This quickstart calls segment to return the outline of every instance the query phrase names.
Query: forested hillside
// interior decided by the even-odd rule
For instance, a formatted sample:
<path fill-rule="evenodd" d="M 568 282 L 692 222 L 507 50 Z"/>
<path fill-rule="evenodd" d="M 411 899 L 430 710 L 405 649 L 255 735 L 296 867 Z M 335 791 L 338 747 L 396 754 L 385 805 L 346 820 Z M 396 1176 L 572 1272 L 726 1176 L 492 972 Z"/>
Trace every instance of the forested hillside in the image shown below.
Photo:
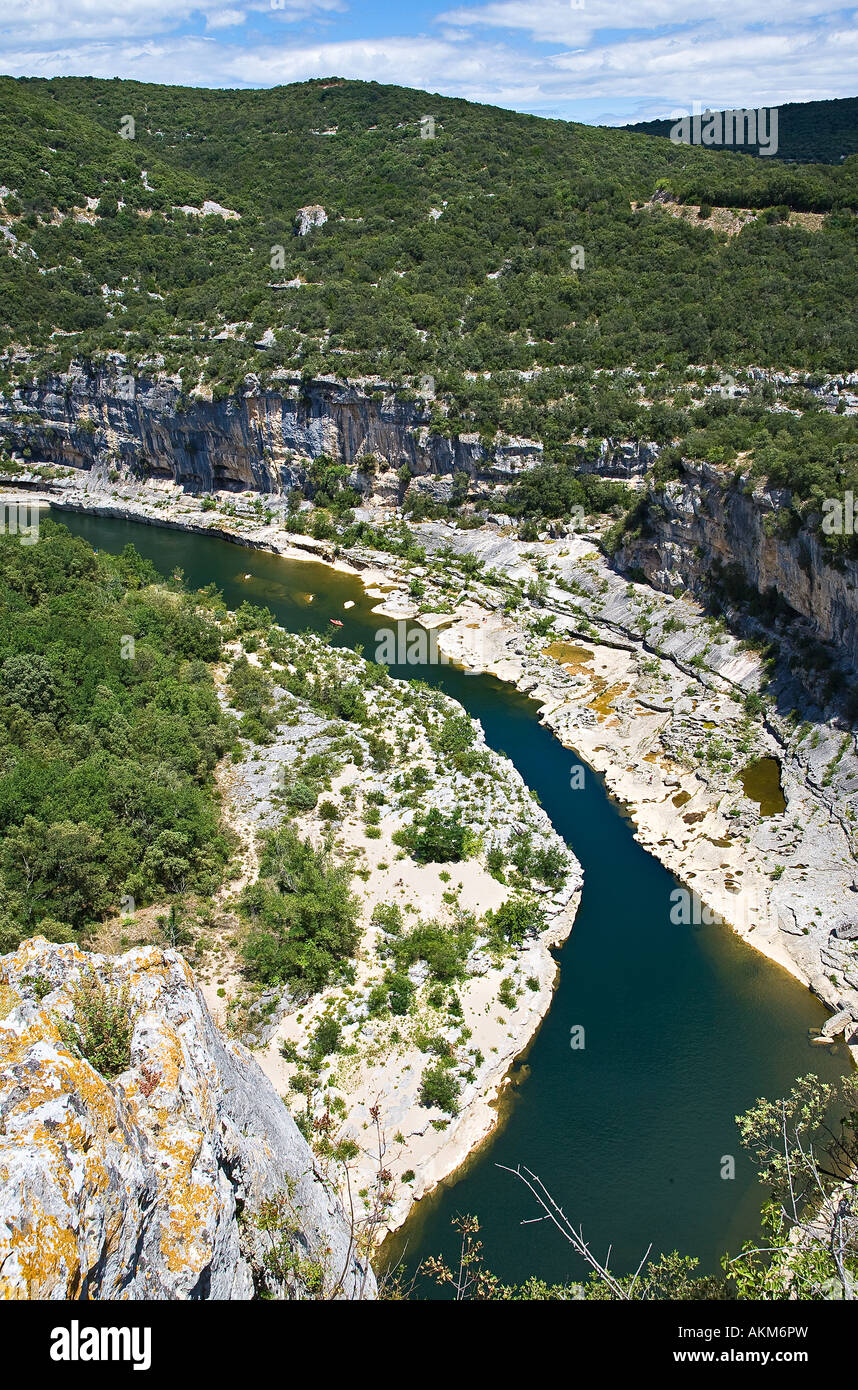
<path fill-rule="evenodd" d="M 798 165 L 685 146 L 654 137 L 547 120 L 407 89 L 331 78 L 263 91 L 215 91 L 70 77 L 0 81 L 0 223 L 6 246 L 0 261 L 0 387 L 118 352 L 130 372 L 179 376 L 185 392 L 226 396 L 241 389 L 248 371 L 276 390 L 279 372 L 389 383 L 426 400 L 426 423 L 433 431 L 541 439 L 548 462 L 576 465 L 581 449 L 605 437 L 651 440 L 728 463 L 741 450 L 767 450 L 765 465 L 808 492 L 847 466 L 855 453 L 854 420 L 822 415 L 812 389 L 858 363 L 858 154 L 838 165 Z M 723 399 L 718 380 L 752 366 L 799 373 L 783 386 L 751 381 L 745 399 Z"/>
<path fill-rule="evenodd" d="M 776 154 L 770 157 L 785 161 L 815 162 L 837 164 L 858 151 L 858 96 L 831 100 L 783 104 L 778 107 L 778 145 Z M 673 122 L 666 119 L 636 123 L 624 128 L 644 134 L 668 137 Z M 759 154 L 759 148 L 755 145 L 746 147 L 751 154 Z"/>
<path fill-rule="evenodd" d="M 500 110 L 404 89 L 331 79 L 266 91 L 223 92 L 82 79 L 2 81 L 4 224 L 8 242 L 1 283 L 5 342 L 35 349 L 40 363 L 114 349 L 138 358 L 158 351 L 185 376 L 233 387 L 247 370 L 286 364 L 347 374 L 437 375 L 455 382 L 462 372 L 584 364 L 595 367 L 723 361 L 836 369 L 857 357 L 858 337 L 852 306 L 858 274 L 854 210 L 858 205 L 858 158 L 840 167 L 794 168 Z M 631 206 L 648 200 L 659 185 L 679 200 L 771 210 L 735 237 Z M 328 221 L 305 236 L 296 236 L 296 214 L 310 204 L 324 207 Z M 788 208 L 830 213 L 820 229 L 785 225 Z M 180 212 L 208 198 L 241 215 L 237 218 Z M 422 115 L 434 116 L 435 138 L 421 139 Z M 253 349 L 268 328 L 277 340 L 267 351 Z M 119 137 L 128 115 L 134 118 L 134 140 Z"/>
<path fill-rule="evenodd" d="M 212 611 L 225 612 L 213 596 L 186 595 L 179 580 L 165 588 L 154 569 L 129 546 L 119 558 L 100 553 L 48 520 L 37 546 L 20 545 L 13 535 L 0 536 L 0 716 L 0 954 L 10 950 L 36 929 L 56 940 L 70 940 L 127 896 L 140 905 L 181 892 L 213 892 L 229 852 L 213 790 L 213 768 L 237 735 L 217 700 L 209 664 L 220 657 L 221 633 Z"/>

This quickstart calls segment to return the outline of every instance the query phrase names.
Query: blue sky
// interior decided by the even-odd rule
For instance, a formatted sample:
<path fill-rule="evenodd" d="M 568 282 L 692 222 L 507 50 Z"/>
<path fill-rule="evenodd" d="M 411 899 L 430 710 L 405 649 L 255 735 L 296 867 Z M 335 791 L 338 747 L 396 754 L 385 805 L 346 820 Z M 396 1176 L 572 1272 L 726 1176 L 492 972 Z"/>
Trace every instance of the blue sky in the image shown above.
<path fill-rule="evenodd" d="M 611 0 L 465 0 L 461 5 L 422 0 L 410 4 L 373 0 L 12 0 L 0 22 L 0 71 L 16 75 L 84 74 L 206 86 L 266 86 L 329 74 L 390 82 L 544 115 L 609 124 L 664 115 L 700 106 L 756 106 L 858 94 L 858 10 L 814 0 L 789 0 L 748 9 L 732 0 L 709 0 L 701 7 L 672 0 L 634 0 L 622 6 Z"/>

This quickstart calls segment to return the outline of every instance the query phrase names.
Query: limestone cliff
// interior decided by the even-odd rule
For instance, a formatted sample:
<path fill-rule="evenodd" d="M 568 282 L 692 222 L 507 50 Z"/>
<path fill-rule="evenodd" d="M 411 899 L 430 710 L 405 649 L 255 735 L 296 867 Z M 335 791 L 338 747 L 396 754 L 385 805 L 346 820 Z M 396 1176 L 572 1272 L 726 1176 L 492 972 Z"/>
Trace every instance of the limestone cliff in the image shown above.
<path fill-rule="evenodd" d="M 30 450 L 33 458 L 88 469 L 127 468 L 139 475 L 170 477 L 192 492 L 248 488 L 278 494 L 303 481 L 305 462 L 323 453 L 351 467 L 363 455 L 374 455 L 394 470 L 406 465 L 415 476 L 438 473 L 487 471 L 501 477 L 526 464 L 541 447 L 528 441 L 510 441 L 488 458 L 476 434 L 448 438 L 430 431 L 428 402 L 398 399 L 390 390 L 363 388 L 326 379 L 307 382 L 285 373 L 277 390 L 262 390 L 254 377 L 247 378 L 240 394 L 218 401 L 183 396 L 177 381 L 135 379 L 115 365 L 86 370 L 74 365 L 68 373 L 15 391 L 11 401 L 0 397 L 0 439 L 13 448 Z"/>
<path fill-rule="evenodd" d="M 678 586 L 704 598 L 718 568 L 737 566 L 749 588 L 760 594 L 773 589 L 796 613 L 809 620 L 818 637 L 832 644 L 858 669 L 858 564 L 849 560 L 835 566 L 816 534 L 803 528 L 795 535 L 777 533 L 774 524 L 790 504 L 788 492 L 759 485 L 754 490 L 736 483 L 713 465 L 684 463 L 680 478 L 650 489 L 647 521 L 642 534 L 629 541 L 616 557 L 624 568 L 641 570 L 650 584 L 667 593 Z"/>
<path fill-rule="evenodd" d="M 258 1288 L 286 1297 L 374 1297 L 375 1281 L 355 1255 L 344 1211 L 314 1174 L 312 1154 L 279 1097 L 247 1051 L 218 1033 L 186 962 L 174 951 L 145 946 L 113 959 L 33 937 L 0 961 L 0 1296 L 7 1299 L 249 1299 Z M 128 1068 L 112 1080 L 103 1077 L 68 1039 L 76 1005 L 75 988 L 91 971 L 114 991 L 125 989 L 133 1027 Z"/>

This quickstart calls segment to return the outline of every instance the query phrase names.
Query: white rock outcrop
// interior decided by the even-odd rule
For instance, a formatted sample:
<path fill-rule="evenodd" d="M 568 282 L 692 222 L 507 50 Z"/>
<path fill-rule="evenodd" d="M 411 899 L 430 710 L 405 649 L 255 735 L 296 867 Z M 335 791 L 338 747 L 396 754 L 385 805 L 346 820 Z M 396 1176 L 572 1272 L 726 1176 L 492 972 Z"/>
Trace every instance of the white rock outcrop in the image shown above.
<path fill-rule="evenodd" d="M 299 236 L 305 236 L 314 228 L 324 225 L 328 219 L 326 211 L 321 205 L 309 205 L 298 210 L 297 219 L 297 231 Z"/>

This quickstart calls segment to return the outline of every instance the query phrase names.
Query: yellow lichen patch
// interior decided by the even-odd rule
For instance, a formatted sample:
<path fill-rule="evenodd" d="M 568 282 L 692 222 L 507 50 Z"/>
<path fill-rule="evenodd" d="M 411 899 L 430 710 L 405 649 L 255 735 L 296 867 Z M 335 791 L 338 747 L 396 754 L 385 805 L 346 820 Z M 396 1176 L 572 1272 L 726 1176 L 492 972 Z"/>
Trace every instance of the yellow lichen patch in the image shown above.
<path fill-rule="evenodd" d="M 160 1085 L 167 1091 L 174 1089 L 178 1084 L 185 1062 L 181 1041 L 175 1032 L 163 1025 L 159 1031 L 160 1035 L 157 1051 L 157 1069 L 160 1075 Z"/>
<path fill-rule="evenodd" d="M 561 641 L 555 641 L 544 650 L 543 654 L 553 658 L 572 674 L 577 673 L 584 664 L 593 661 L 594 654 L 585 647 L 578 645 Z"/>
<path fill-rule="evenodd" d="M 211 1253 L 205 1230 L 214 1226 L 214 1204 L 217 1192 L 203 1149 L 203 1138 L 200 1131 L 188 1128 L 185 1120 L 176 1123 L 175 1116 L 173 1122 L 160 1126 L 154 1141 L 156 1148 L 156 1169 L 159 1191 L 159 1204 L 166 1213 L 161 1239 L 161 1249 L 168 1268 L 177 1271 L 203 1268 Z"/>
<path fill-rule="evenodd" d="M 59 1285 L 65 1286 L 69 1298 L 74 1298 L 80 1289 L 80 1270 L 76 1236 L 57 1217 L 29 1204 L 20 1230 L 13 1230 L 4 1254 L 3 1268 L 17 1269 L 19 1277 L 15 1279 L 3 1277 L 0 1281 L 0 1296 L 4 1299 L 39 1299 L 51 1296 Z"/>
<path fill-rule="evenodd" d="M 110 1214 L 104 1211 L 113 1176 L 104 1155 L 117 1146 L 110 1142 L 125 1130 L 109 1087 L 84 1062 L 65 1068 L 62 1058 L 47 1059 L 35 1072 L 27 1071 L 29 1091 L 18 1106 L 7 1111 L 5 1144 L 8 1157 L 3 1166 L 7 1184 L 22 1172 L 13 1155 L 18 1151 L 28 1151 L 35 1170 L 49 1174 L 60 1210 L 45 1213 L 29 1191 L 22 1192 L 20 1222 L 0 1244 L 0 1262 L 5 1274 L 1 1296 L 39 1298 L 60 1296 L 73 1298 L 79 1295 L 81 1258 L 90 1266 L 115 1246 L 122 1224 L 122 1205 L 116 1204 Z M 77 1228 L 72 1216 L 79 1204 L 81 1189 L 86 1192 L 89 1205 L 105 1214 L 104 1226 L 93 1249 L 85 1226 Z M 75 1096 L 75 1104 L 68 1104 L 68 1096 Z"/>
<path fill-rule="evenodd" d="M 606 687 L 603 681 L 603 688 L 590 703 L 589 707 L 595 711 L 603 720 L 613 711 L 614 702 L 628 689 L 627 683 L 618 682 Z"/>
<path fill-rule="evenodd" d="M 203 1132 L 212 1129 L 216 1119 L 216 1103 L 208 1085 L 201 1087 L 196 1096 L 199 1113 L 192 1125 L 175 1101 L 187 1063 L 180 1033 L 160 1021 L 156 1046 L 151 1048 L 146 1072 L 155 1082 L 150 1092 L 137 1076 L 130 1079 L 123 1087 L 133 1113 L 141 1124 L 140 1110 L 145 1096 L 148 1106 L 145 1125 L 154 1149 L 153 1164 L 158 1186 L 158 1205 L 164 1214 L 159 1245 L 167 1268 L 174 1272 L 201 1271 L 212 1257 L 208 1231 L 215 1229 L 217 1186 L 212 1183 L 211 1163 L 204 1151 Z"/>
<path fill-rule="evenodd" d="M 0 1020 L 5 1019 L 19 1001 L 19 997 L 14 989 L 9 985 L 4 983 L 0 983 Z"/>
<path fill-rule="evenodd" d="M 29 1021 L 27 1025 L 19 1029 L 7 1025 L 3 1032 L 0 1048 L 0 1061 L 5 1066 L 15 1065 L 23 1059 L 35 1042 L 46 1041 L 59 1048 L 63 1047 L 54 1021 L 43 1013 L 39 1013 L 35 1018 Z"/>
<path fill-rule="evenodd" d="M 68 1067 L 58 1066 L 56 1060 L 48 1060 L 34 1073 L 28 1069 L 27 1093 L 21 1104 L 20 1113 L 30 1118 L 30 1125 L 22 1129 L 22 1142 L 49 1151 L 59 1165 L 66 1147 L 83 1154 L 89 1180 L 99 1192 L 107 1186 L 110 1178 L 100 1158 L 101 1146 L 92 1144 L 95 1136 L 103 1140 L 120 1124 L 115 1097 L 106 1083 L 84 1061 Z M 65 1099 L 73 1094 L 78 1102 L 75 1106 L 64 1106 Z M 18 1110 L 7 1111 L 7 1130 Z M 63 1165 L 57 1169 L 62 1181 Z"/>
<path fill-rule="evenodd" d="M 164 1224 L 160 1244 L 166 1267 L 175 1272 L 202 1270 L 211 1258 L 211 1247 L 206 1228 L 214 1230 L 216 1214 L 214 1207 L 214 1198 L 217 1190 L 208 1179 L 195 1182 L 189 1178 L 197 1152 L 196 1146 L 188 1143 L 184 1161 L 173 1174 L 169 1187 L 160 1189 L 160 1200 L 167 1199 L 169 1215 Z"/>

